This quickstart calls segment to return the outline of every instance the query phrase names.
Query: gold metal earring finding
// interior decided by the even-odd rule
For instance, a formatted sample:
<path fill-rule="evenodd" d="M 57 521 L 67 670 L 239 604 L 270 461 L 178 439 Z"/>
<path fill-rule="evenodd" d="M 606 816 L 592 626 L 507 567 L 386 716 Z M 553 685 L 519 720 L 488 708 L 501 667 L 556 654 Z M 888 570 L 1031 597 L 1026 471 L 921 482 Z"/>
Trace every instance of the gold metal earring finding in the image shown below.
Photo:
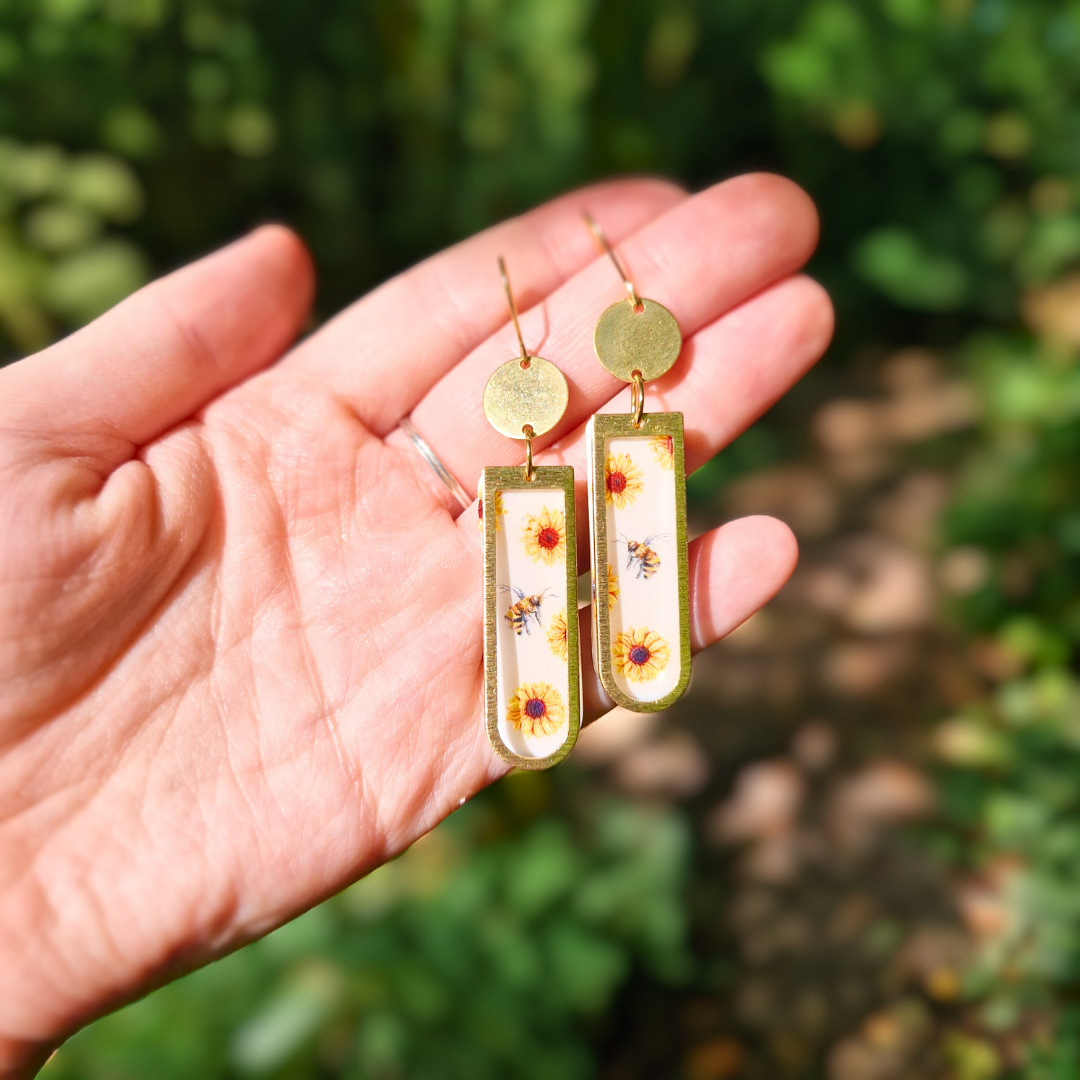
<path fill-rule="evenodd" d="M 516 302 L 513 293 L 504 259 L 500 256 L 498 260 L 498 265 L 509 308 L 514 329 L 519 343 L 521 366 L 527 368 L 531 360 L 526 349 L 520 327 L 519 318 Z"/>
<path fill-rule="evenodd" d="M 568 386 L 562 372 L 550 361 L 528 353 L 521 332 L 517 308 L 504 261 L 500 257 L 499 268 L 520 350 L 518 357 L 503 364 L 492 374 L 485 388 L 483 402 L 486 416 L 495 429 L 509 438 L 526 440 L 527 475 L 531 473 L 531 440 L 546 433 L 556 425 L 565 413 L 569 396 Z"/>
<path fill-rule="evenodd" d="M 525 424 L 522 429 L 525 439 L 526 458 L 525 463 L 525 470 L 524 474 L 526 482 L 532 482 L 535 472 L 533 465 L 533 459 L 532 440 L 535 434 L 531 424 Z"/>
<path fill-rule="evenodd" d="M 633 307 L 636 312 L 640 313 L 643 305 L 630 278 L 619 260 L 602 229 L 590 213 L 585 212 L 583 216 L 592 234 L 597 247 L 601 254 L 606 254 L 612 261 L 618 274 L 622 279 Z"/>
<path fill-rule="evenodd" d="M 644 406 L 644 380 L 641 371 L 636 368 L 631 374 L 631 414 L 634 428 L 640 430 Z"/>
<path fill-rule="evenodd" d="M 641 297 L 600 226 L 590 215 L 586 214 L 585 219 L 599 252 L 610 257 L 629 295 L 626 299 L 610 306 L 600 316 L 594 332 L 594 349 L 601 364 L 612 374 L 626 382 L 634 382 L 634 372 L 638 372 L 642 383 L 655 380 L 668 371 L 678 359 L 682 345 L 682 337 L 676 320 L 669 310 L 656 301 Z"/>

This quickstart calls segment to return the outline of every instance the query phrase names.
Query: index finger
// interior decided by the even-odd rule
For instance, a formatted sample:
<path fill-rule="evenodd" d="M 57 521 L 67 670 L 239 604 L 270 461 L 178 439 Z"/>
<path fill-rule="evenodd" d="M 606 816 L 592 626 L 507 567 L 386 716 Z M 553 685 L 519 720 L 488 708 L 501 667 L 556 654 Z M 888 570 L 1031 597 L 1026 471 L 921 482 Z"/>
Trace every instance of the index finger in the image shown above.
<path fill-rule="evenodd" d="M 667 181 L 635 179 L 604 183 L 565 195 L 529 212 L 488 229 L 402 273 L 352 305 L 298 346 L 280 367 L 281 373 L 312 376 L 347 403 L 367 428 L 381 437 L 393 429 L 441 378 L 484 341 L 510 322 L 507 306 L 495 269 L 498 255 L 507 258 L 519 307 L 525 309 L 542 300 L 595 258 L 595 248 L 580 219 L 587 208 L 601 215 L 612 239 L 617 243 L 686 198 L 686 192 Z"/>

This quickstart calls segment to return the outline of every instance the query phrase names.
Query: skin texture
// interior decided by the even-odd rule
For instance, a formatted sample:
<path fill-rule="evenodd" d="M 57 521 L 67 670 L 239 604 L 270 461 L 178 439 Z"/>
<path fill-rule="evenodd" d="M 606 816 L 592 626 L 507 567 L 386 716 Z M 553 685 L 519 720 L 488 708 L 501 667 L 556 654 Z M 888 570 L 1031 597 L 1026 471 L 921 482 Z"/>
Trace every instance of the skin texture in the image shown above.
<path fill-rule="evenodd" d="M 31 1076 L 54 1046 L 80 1025 L 157 984 L 265 933 L 394 856 L 506 769 L 488 747 L 482 724 L 482 571 L 474 506 L 462 514 L 396 425 L 407 414 L 469 491 L 484 465 L 521 462 L 523 449 L 489 429 L 480 402 L 487 375 L 517 351 L 496 269 L 497 255 L 507 257 L 529 349 L 558 363 L 572 387 L 565 421 L 537 444 L 539 463 L 570 463 L 580 470 L 578 523 L 585 524 L 583 426 L 592 411 L 629 409 L 629 394 L 592 357 L 591 330 L 601 310 L 624 294 L 610 263 L 598 257 L 580 215 L 590 209 L 617 245 L 640 291 L 672 309 L 687 341 L 678 365 L 648 390 L 646 409 L 685 412 L 688 470 L 697 469 L 772 403 L 821 355 L 832 332 L 831 306 L 820 287 L 797 273 L 816 244 L 817 218 L 809 199 L 788 181 L 761 174 L 734 179 L 694 196 L 657 181 L 616 182 L 574 193 L 462 243 L 381 286 L 288 352 L 309 313 L 314 275 L 303 245 L 286 229 L 270 226 L 152 285 L 56 346 L 0 371 L 0 797 L 0 1078 Z M 797 547 L 786 525 L 761 517 L 727 523 L 691 544 L 692 639 L 699 650 L 730 631 L 773 595 L 793 570 Z M 587 720 L 610 707 L 589 679 Z"/>

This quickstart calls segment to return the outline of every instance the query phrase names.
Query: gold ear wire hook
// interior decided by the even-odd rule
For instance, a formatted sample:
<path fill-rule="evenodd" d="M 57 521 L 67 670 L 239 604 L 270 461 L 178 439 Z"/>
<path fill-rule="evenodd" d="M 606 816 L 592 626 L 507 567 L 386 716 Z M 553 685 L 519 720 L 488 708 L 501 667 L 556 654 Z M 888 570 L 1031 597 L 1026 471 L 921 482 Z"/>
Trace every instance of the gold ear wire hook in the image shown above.
<path fill-rule="evenodd" d="M 634 310 L 639 312 L 643 307 L 642 302 L 633 284 L 614 251 L 603 230 L 589 212 L 585 211 L 583 215 L 584 219 L 592 234 L 598 250 L 601 254 L 606 254 L 612 261 L 632 301 Z"/>
<path fill-rule="evenodd" d="M 520 328 L 517 308 L 504 259 L 500 256 L 498 260 L 499 270 L 506 295 L 513 324 L 519 344 L 521 364 L 522 368 L 528 368 L 530 364 L 530 358 L 525 346 Z"/>

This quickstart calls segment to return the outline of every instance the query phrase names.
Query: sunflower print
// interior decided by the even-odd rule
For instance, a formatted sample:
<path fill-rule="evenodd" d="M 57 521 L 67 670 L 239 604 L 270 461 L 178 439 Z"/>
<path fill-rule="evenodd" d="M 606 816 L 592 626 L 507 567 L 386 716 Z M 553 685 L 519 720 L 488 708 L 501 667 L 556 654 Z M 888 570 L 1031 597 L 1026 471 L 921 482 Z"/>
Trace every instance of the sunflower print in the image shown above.
<path fill-rule="evenodd" d="M 565 562 L 566 554 L 566 533 L 565 516 L 563 512 L 544 507 L 538 515 L 527 515 L 522 537 L 526 554 L 536 562 L 541 561 L 548 566 L 554 565 L 557 561 Z"/>
<path fill-rule="evenodd" d="M 558 691 L 545 681 L 520 685 L 507 705 L 506 720 L 511 727 L 518 729 L 527 739 L 553 735 L 566 722 L 566 708 Z"/>
<path fill-rule="evenodd" d="M 563 660 L 568 660 L 568 632 L 567 613 L 565 607 L 552 618 L 547 634 L 547 642 L 552 653 L 557 657 Z"/>
<path fill-rule="evenodd" d="M 502 495 L 500 491 L 496 491 L 494 499 L 495 525 L 494 525 L 495 531 L 500 531 L 501 527 L 499 518 L 505 513 L 503 506 Z M 482 482 L 478 489 L 478 528 L 483 532 L 484 511 L 484 507 L 482 495 Z"/>
<path fill-rule="evenodd" d="M 625 453 L 608 454 L 605 470 L 606 501 L 614 504 L 615 508 L 622 509 L 633 504 L 637 496 L 642 491 L 644 486 L 641 471 Z"/>
<path fill-rule="evenodd" d="M 656 460 L 664 470 L 674 470 L 674 452 L 673 437 L 669 435 L 660 435 L 651 439 L 649 444 Z"/>
<path fill-rule="evenodd" d="M 646 627 L 636 630 L 632 628 L 618 635 L 612 647 L 613 657 L 616 672 L 623 675 L 631 682 L 649 682 L 664 670 L 668 663 L 670 652 L 668 645 L 662 636 Z"/>
<path fill-rule="evenodd" d="M 619 593 L 619 586 L 618 573 L 615 567 L 609 563 L 607 570 L 607 593 L 608 611 L 612 610 L 618 601 Z"/>

